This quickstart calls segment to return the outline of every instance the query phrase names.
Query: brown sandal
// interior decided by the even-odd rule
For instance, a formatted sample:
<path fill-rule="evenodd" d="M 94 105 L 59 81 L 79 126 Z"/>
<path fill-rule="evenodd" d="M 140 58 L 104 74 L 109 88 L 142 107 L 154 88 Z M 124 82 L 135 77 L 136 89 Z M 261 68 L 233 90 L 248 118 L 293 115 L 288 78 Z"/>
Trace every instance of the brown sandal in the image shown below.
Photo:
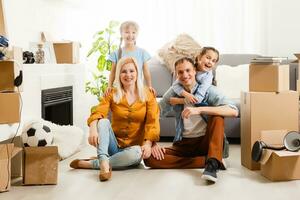
<path fill-rule="evenodd" d="M 110 172 L 101 172 L 101 169 L 100 171 L 99 178 L 101 182 L 106 181 L 110 179 L 112 175 L 112 169 L 110 166 L 109 171 Z"/>
<path fill-rule="evenodd" d="M 87 159 L 76 159 L 71 162 L 69 166 L 74 169 L 87 169 L 85 168 L 79 167 L 79 162 L 82 161 L 88 161 L 93 160 L 98 158 L 96 157 L 91 157 Z"/>

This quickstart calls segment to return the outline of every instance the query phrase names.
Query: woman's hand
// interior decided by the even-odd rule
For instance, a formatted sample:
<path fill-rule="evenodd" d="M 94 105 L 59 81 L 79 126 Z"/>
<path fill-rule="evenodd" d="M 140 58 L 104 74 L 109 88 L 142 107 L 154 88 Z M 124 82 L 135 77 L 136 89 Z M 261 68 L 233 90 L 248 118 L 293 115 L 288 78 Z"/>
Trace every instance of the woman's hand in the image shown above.
<path fill-rule="evenodd" d="M 162 160 L 164 159 L 164 155 L 166 151 L 165 148 L 161 147 L 156 143 L 154 144 L 153 145 L 151 149 L 151 153 L 154 158 L 158 160 Z"/>
<path fill-rule="evenodd" d="M 149 158 L 151 155 L 151 144 L 147 143 L 145 143 L 142 147 L 141 145 L 142 154 L 142 158 L 145 159 Z"/>
<path fill-rule="evenodd" d="M 202 114 L 201 113 L 201 107 L 186 107 L 182 112 L 182 118 L 188 118 L 192 115 Z"/>
<path fill-rule="evenodd" d="M 88 139 L 89 144 L 93 146 L 97 147 L 99 143 L 99 140 L 97 131 L 90 131 Z"/>

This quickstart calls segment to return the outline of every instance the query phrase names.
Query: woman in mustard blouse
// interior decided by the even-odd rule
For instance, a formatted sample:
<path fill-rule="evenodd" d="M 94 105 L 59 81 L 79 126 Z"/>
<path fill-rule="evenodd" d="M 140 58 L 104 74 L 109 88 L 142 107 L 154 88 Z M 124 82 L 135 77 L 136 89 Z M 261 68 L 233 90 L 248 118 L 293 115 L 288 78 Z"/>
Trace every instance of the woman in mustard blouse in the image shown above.
<path fill-rule="evenodd" d="M 159 124 L 159 109 L 154 95 L 142 84 L 142 79 L 138 77 L 138 69 L 136 60 L 131 57 L 125 57 L 120 59 L 117 65 L 115 77 L 120 77 L 115 79 L 115 87 L 109 94 L 103 98 L 95 110 L 90 116 L 87 121 L 89 128 L 89 143 L 97 148 L 97 155 L 98 159 L 87 159 L 81 160 L 77 159 L 71 162 L 70 166 L 73 168 L 89 168 L 100 169 L 99 179 L 103 182 L 111 178 L 111 168 L 118 169 L 126 167 L 138 165 L 142 159 L 150 158 L 152 142 L 158 141 L 160 129 Z M 110 110 L 112 114 L 111 122 L 106 118 Z"/>

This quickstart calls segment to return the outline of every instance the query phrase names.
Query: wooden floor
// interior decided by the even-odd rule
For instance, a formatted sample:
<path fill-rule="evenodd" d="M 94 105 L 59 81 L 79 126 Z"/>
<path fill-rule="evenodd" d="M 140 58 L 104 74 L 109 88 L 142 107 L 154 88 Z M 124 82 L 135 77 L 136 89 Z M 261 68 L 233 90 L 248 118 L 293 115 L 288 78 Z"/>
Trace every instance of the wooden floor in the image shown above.
<path fill-rule="evenodd" d="M 98 182 L 98 170 L 74 170 L 69 167 L 69 162 L 76 158 L 84 158 L 94 155 L 95 151 L 92 147 L 87 147 L 82 151 L 67 159 L 59 162 L 59 172 L 58 185 L 38 186 L 12 186 L 10 192 L 0 193 L 0 200 L 67 200 L 71 199 L 98 200 L 166 200 L 219 200 L 224 199 L 237 200 L 270 199 L 275 200 L 296 199 L 300 199 L 300 181 L 278 182 L 271 182 L 260 175 L 258 171 L 251 171 L 245 168 L 240 165 L 240 145 L 230 145 L 230 156 L 226 161 L 228 170 L 218 172 L 218 183 L 209 186 L 205 181 L 200 178 L 202 173 L 203 169 L 178 170 L 153 170 L 147 169 L 141 164 L 139 168 L 121 171 L 113 171 L 113 175 L 112 180 L 105 182 Z"/>

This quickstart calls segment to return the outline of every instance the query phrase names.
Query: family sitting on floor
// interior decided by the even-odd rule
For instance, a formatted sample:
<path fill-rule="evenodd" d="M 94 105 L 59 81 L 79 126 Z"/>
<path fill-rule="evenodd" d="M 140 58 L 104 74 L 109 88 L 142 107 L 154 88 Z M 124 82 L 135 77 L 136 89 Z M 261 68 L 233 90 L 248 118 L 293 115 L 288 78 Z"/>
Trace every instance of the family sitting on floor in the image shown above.
<path fill-rule="evenodd" d="M 137 25 L 133 22 L 126 22 L 121 25 L 121 36 L 126 46 L 111 54 L 109 58 L 112 62 L 112 69 L 107 91 L 94 112 L 88 117 L 89 133 L 88 142 L 97 148 L 97 158 L 73 160 L 69 165 L 74 168 L 100 169 L 99 177 L 100 181 L 108 181 L 112 175 L 112 169 L 124 169 L 131 167 L 138 166 L 142 160 L 147 167 L 164 169 L 205 168 L 201 178 L 211 182 L 217 182 L 217 170 L 226 168 L 222 161 L 224 133 L 224 116 L 238 117 L 238 109 L 231 101 L 222 94 L 218 90 L 213 84 L 212 68 L 218 63 L 219 53 L 214 47 L 204 47 L 195 60 L 188 57 L 183 57 L 177 60 L 174 66 L 177 79 L 164 95 L 161 101 L 157 104 L 155 96 L 155 90 L 151 85 L 151 79 L 147 64 L 150 57 L 146 51 L 136 46 Z M 176 131 L 172 146 L 164 148 L 158 145 L 160 130 L 159 119 L 160 115 L 167 115 L 170 111 L 175 111 L 176 119 Z M 106 118 L 111 111 L 111 122 Z M 145 76 L 146 86 L 142 83 Z"/>

